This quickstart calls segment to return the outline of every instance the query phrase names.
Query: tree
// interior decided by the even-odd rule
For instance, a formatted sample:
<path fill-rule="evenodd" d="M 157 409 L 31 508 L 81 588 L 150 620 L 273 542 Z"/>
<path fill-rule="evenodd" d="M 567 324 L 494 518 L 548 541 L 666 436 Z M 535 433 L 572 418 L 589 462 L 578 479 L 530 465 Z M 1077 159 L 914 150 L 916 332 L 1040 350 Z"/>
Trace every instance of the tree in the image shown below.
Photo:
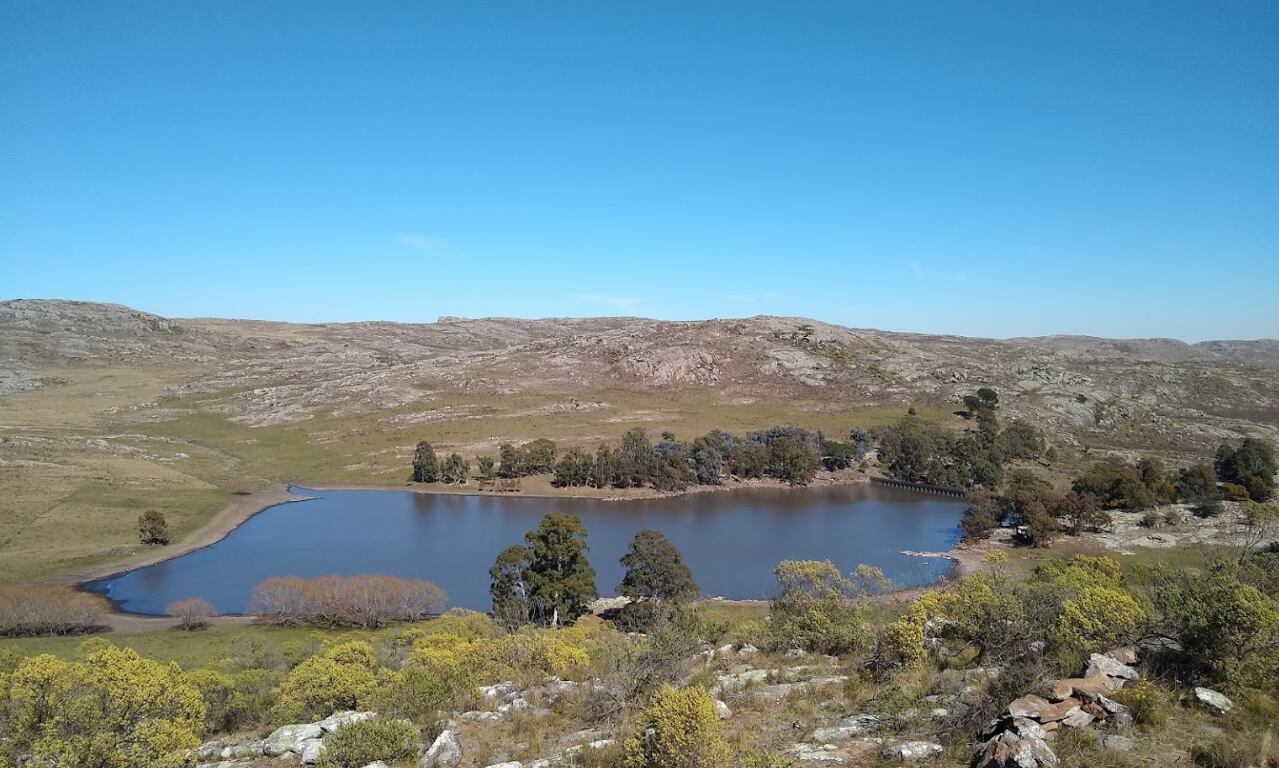
<path fill-rule="evenodd" d="M 527 622 L 530 618 L 530 609 L 528 588 L 526 582 L 529 564 L 529 551 L 526 547 L 516 544 L 508 547 L 499 554 L 489 572 L 491 580 L 490 593 L 494 618 L 502 625 L 511 628 Z"/>
<path fill-rule="evenodd" d="M 965 541 L 974 541 L 988 538 L 993 530 L 999 527 L 1002 519 L 1003 513 L 997 498 L 989 492 L 983 491 L 974 491 L 969 493 L 967 498 L 969 503 L 960 521 L 960 527 Z"/>
<path fill-rule="evenodd" d="M 1154 493 L 1145 483 L 1137 468 L 1119 459 L 1111 459 L 1095 463 L 1085 473 L 1074 480 L 1071 487 L 1079 494 L 1092 493 L 1103 506 L 1135 510 L 1145 509 L 1154 505 L 1156 500 Z"/>
<path fill-rule="evenodd" d="M 697 597 L 698 589 L 691 571 L 682 559 L 680 552 L 660 531 L 642 530 L 636 534 L 627 551 L 620 560 L 626 571 L 618 590 L 622 595 L 637 600 L 684 602 Z"/>
<path fill-rule="evenodd" d="M 498 476 L 507 479 L 512 479 L 524 476 L 525 474 L 521 452 L 513 445 L 509 443 L 504 443 L 499 446 L 499 464 L 497 472 Z"/>
<path fill-rule="evenodd" d="M 207 627 L 211 618 L 218 615 L 214 606 L 207 600 L 200 598 L 190 598 L 171 602 L 165 609 L 165 614 L 178 619 L 178 628 L 187 631 L 202 629 Z"/>
<path fill-rule="evenodd" d="M 570 623 L 586 611 L 585 603 L 598 597 L 594 581 L 595 573 L 587 558 L 586 530 L 578 517 L 564 513 L 548 513 L 536 530 L 527 533 L 528 565 L 525 577 L 532 618 L 553 628 L 562 622 Z"/>
<path fill-rule="evenodd" d="M 601 488 L 617 483 L 620 465 L 616 451 L 606 445 L 602 444 L 597 447 L 595 458 L 591 469 L 590 482 L 591 487 Z"/>
<path fill-rule="evenodd" d="M 1045 453 L 1045 442 L 1043 434 L 1037 427 L 1024 421 L 1014 420 L 1003 431 L 1000 435 L 1000 446 L 1004 456 L 1008 459 L 1037 459 Z"/>
<path fill-rule="evenodd" d="M 1275 490 L 1274 477 L 1278 469 L 1275 454 L 1271 445 L 1257 438 L 1245 438 L 1237 447 L 1225 442 L 1217 450 L 1215 464 L 1216 475 L 1221 481 L 1238 484 L 1248 489 L 1249 494 L 1254 501 L 1265 501 L 1273 495 Z"/>
<path fill-rule="evenodd" d="M 544 438 L 540 438 L 524 446 L 527 458 L 526 474 L 541 474 L 553 472 L 556 459 L 556 444 L 551 440 Z"/>
<path fill-rule="evenodd" d="M 477 469 L 480 479 L 485 483 L 490 483 L 496 478 L 496 460 L 490 456 L 482 456 L 477 458 Z"/>
<path fill-rule="evenodd" d="M 850 468 L 860 457 L 860 453 L 854 444 L 828 440 L 823 445 L 822 466 L 829 471 L 835 471 Z"/>
<path fill-rule="evenodd" d="M 618 453 L 619 466 L 617 475 L 620 487 L 633 486 L 642 486 L 649 482 L 653 473 L 653 464 L 652 445 L 644 429 L 635 427 L 623 434 Z"/>
<path fill-rule="evenodd" d="M 1219 497 L 1214 469 L 1206 464 L 1200 463 L 1187 468 L 1181 468 L 1178 472 L 1175 489 L 1178 498 L 1192 504 L 1197 504 L 1207 499 Z"/>
<path fill-rule="evenodd" d="M 450 484 L 465 484 L 468 478 L 470 466 L 468 461 L 458 453 L 454 452 L 448 455 L 443 464 L 439 475 L 444 482 Z"/>
<path fill-rule="evenodd" d="M 1112 520 L 1109 514 L 1102 510 L 1095 496 L 1090 493 L 1080 494 L 1072 491 L 1063 496 L 1056 505 L 1054 516 L 1065 520 L 1068 532 L 1075 536 L 1087 531 L 1099 531 L 1109 526 Z"/>
<path fill-rule="evenodd" d="M 592 457 L 579 447 L 574 446 L 567 450 L 555 465 L 552 485 L 559 487 L 571 487 L 584 486 L 589 483 L 594 463 Z"/>
<path fill-rule="evenodd" d="M 1023 513 L 1023 524 L 1020 532 L 1026 543 L 1034 547 L 1047 547 L 1060 531 L 1060 525 L 1048 510 L 1042 501 L 1037 499 L 1029 503 Z"/>
<path fill-rule="evenodd" d="M 438 459 L 430 443 L 423 441 L 417 444 L 414 455 L 412 481 L 429 483 L 438 482 L 440 478 L 440 471 Z"/>
<path fill-rule="evenodd" d="M 139 538 L 142 544 L 148 544 L 167 545 L 170 540 L 167 521 L 163 514 L 155 510 L 149 510 L 138 517 Z"/>
<path fill-rule="evenodd" d="M 769 443 L 769 473 L 792 485 L 808 485 L 815 476 L 819 463 L 819 456 L 808 443 L 791 436 L 782 436 Z"/>
<path fill-rule="evenodd" d="M 653 695 L 636 735 L 624 741 L 624 768 L 721 768 L 728 763 L 730 751 L 724 739 L 722 722 L 708 693 L 700 688 L 676 689 L 666 685 Z"/>
<path fill-rule="evenodd" d="M 696 482 L 701 485 L 720 485 L 724 463 L 724 457 L 718 448 L 713 444 L 706 442 L 706 438 L 701 438 L 694 443 L 694 447 L 691 457 Z"/>

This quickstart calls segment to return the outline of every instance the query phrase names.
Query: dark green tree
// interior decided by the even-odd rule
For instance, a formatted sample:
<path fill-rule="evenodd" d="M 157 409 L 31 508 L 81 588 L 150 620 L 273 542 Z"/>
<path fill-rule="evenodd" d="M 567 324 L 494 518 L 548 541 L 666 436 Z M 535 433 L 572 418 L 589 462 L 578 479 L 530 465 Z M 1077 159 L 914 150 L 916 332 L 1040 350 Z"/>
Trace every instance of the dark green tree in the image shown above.
<path fill-rule="evenodd" d="M 808 485 L 816 474 L 820 459 L 816 451 L 806 442 L 792 436 L 782 436 L 769 443 L 769 473 L 781 480 L 793 485 Z"/>
<path fill-rule="evenodd" d="M 417 444 L 414 455 L 412 481 L 432 483 L 440 481 L 440 469 L 438 460 L 430 443 L 423 441 Z"/>
<path fill-rule="evenodd" d="M 477 467 L 480 478 L 487 482 L 492 481 L 496 475 L 496 462 L 494 458 L 490 456 L 482 456 L 477 458 Z"/>
<path fill-rule="evenodd" d="M 530 615 L 541 624 L 554 627 L 562 623 L 570 623 L 587 611 L 585 604 L 598 596 L 594 580 L 595 572 L 587 557 L 586 530 L 578 517 L 564 513 L 548 513 L 536 530 L 527 534 L 528 563 L 525 578 L 530 607 Z"/>
<path fill-rule="evenodd" d="M 1225 443 L 1219 447 L 1216 454 L 1215 469 L 1217 477 L 1222 481 L 1239 485 L 1247 489 L 1251 498 L 1255 501 L 1265 501 L 1273 495 L 1275 490 L 1274 476 L 1278 470 L 1274 450 L 1270 444 L 1255 438 L 1246 438 L 1237 446 Z"/>
<path fill-rule="evenodd" d="M 499 462 L 497 473 L 499 477 L 509 479 L 521 477 L 526 475 L 522 453 L 516 446 L 509 443 L 504 443 L 499 446 Z"/>
<path fill-rule="evenodd" d="M 636 534 L 627 551 L 619 561 L 627 569 L 618 590 L 622 595 L 637 600 L 685 602 L 696 597 L 699 592 L 691 571 L 684 562 L 679 551 L 660 531 L 642 530 Z"/>
<path fill-rule="evenodd" d="M 509 546 L 498 555 L 494 564 L 489 571 L 491 579 L 490 593 L 494 618 L 505 627 L 513 628 L 530 620 L 530 608 L 528 591 L 526 581 L 529 565 L 529 549 L 518 544 Z"/>
<path fill-rule="evenodd" d="M 585 486 L 590 482 L 594 463 L 592 457 L 579 447 L 574 446 L 567 450 L 555 465 L 552 485 L 559 487 L 572 487 Z"/>
<path fill-rule="evenodd" d="M 541 474 L 553 472 L 556 461 L 556 444 L 551 440 L 544 438 L 539 438 L 523 447 L 526 457 L 527 465 L 525 469 L 525 474 Z"/>
<path fill-rule="evenodd" d="M 139 538 L 142 544 L 154 544 L 163 545 L 168 544 L 170 540 L 167 521 L 163 514 L 155 510 L 149 510 L 138 517 Z"/>

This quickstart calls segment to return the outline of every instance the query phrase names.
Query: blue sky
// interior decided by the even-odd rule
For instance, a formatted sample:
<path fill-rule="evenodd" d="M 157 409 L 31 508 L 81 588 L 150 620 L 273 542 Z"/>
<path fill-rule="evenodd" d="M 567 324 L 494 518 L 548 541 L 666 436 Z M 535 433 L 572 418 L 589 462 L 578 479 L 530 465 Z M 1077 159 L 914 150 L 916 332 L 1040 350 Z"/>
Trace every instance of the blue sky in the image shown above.
<path fill-rule="evenodd" d="M 1279 2 L 1259 2 L 664 2 L 278 2 L 270 0 L 83 2 L 0 0 L 0 297 L 59 297 L 118 302 L 172 316 L 212 315 L 311 321 L 378 319 L 429 321 L 441 314 L 526 316 L 630 314 L 679 319 L 768 314 L 803 315 L 852 326 L 993 336 L 1075 333 L 1205 339 L 1279 335 Z"/>

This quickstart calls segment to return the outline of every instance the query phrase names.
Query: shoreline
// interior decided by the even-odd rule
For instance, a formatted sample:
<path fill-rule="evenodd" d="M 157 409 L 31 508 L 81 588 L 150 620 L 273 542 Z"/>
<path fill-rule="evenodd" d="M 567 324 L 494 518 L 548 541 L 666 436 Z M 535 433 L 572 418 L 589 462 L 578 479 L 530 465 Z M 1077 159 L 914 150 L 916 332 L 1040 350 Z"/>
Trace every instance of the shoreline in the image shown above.
<path fill-rule="evenodd" d="M 402 485 L 273 483 L 264 488 L 235 499 L 201 527 L 181 541 L 151 551 L 135 553 L 125 558 L 51 578 L 45 583 L 71 585 L 78 590 L 101 597 L 110 605 L 107 620 L 111 631 L 133 632 L 170 627 L 176 621 L 168 616 L 123 610 L 119 603 L 93 587 L 93 583 L 125 575 L 136 570 L 177 558 L 220 542 L 259 513 L 276 506 L 316 498 L 295 493 L 291 489 L 323 491 L 402 491 L 421 494 L 456 495 L 507 498 L 555 498 L 616 502 L 672 498 L 698 493 L 727 492 L 756 489 L 799 490 L 805 488 L 871 485 L 872 476 L 852 469 L 839 472 L 821 472 L 809 486 L 794 486 L 778 480 L 733 480 L 717 485 L 695 485 L 681 491 L 661 492 L 650 490 L 642 494 L 602 496 L 568 492 L 562 493 L 537 490 L 515 493 L 492 491 L 463 487 L 455 490 L 435 484 L 406 484 Z M 942 581 L 967 573 L 958 544 L 947 553 L 916 553 L 922 555 L 951 559 L 957 565 Z M 213 617 L 213 625 L 246 623 L 256 619 L 253 614 L 227 614 Z M 736 600 L 708 597 L 705 602 L 724 604 L 767 604 L 766 598 Z M 881 598 L 918 594 L 933 587 L 904 587 L 885 593 Z"/>

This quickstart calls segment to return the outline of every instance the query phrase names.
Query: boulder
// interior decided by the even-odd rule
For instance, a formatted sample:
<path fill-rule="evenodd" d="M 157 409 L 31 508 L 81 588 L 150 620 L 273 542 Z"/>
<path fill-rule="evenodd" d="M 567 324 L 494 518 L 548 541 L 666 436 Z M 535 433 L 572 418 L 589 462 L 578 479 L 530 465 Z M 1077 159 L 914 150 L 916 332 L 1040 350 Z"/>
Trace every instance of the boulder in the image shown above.
<path fill-rule="evenodd" d="M 463 755 L 462 745 L 457 733 L 451 729 L 444 729 L 421 757 L 418 763 L 418 768 L 450 768 L 460 763 Z"/>
<path fill-rule="evenodd" d="M 881 752 L 881 756 L 905 761 L 927 759 L 939 755 L 944 751 L 942 745 L 933 742 L 918 740 L 895 743 L 886 748 Z"/>
<path fill-rule="evenodd" d="M 377 712 L 367 712 L 339 711 L 316 723 L 320 727 L 327 733 L 333 733 L 339 728 L 351 723 L 371 719 L 377 716 Z"/>
<path fill-rule="evenodd" d="M 525 709 L 530 706 L 529 701 L 525 698 L 521 696 L 515 696 L 505 703 L 497 707 L 497 712 L 501 715 L 505 715 L 514 710 Z"/>
<path fill-rule="evenodd" d="M 301 762 L 308 765 L 312 765 L 318 762 L 324 751 L 325 747 L 323 740 L 318 738 L 307 740 L 300 745 L 302 748 L 299 753 L 301 757 Z"/>
<path fill-rule="evenodd" d="M 481 694 L 490 699 L 495 700 L 504 699 L 519 690 L 518 684 L 509 680 L 492 685 L 484 686 L 479 687 Z"/>
<path fill-rule="evenodd" d="M 322 737 L 324 730 L 317 724 L 298 724 L 282 726 L 271 733 L 263 743 L 263 754 L 270 757 L 279 757 L 288 751 L 299 755 L 302 750 L 302 742 Z"/>
<path fill-rule="evenodd" d="M 1132 667 L 1122 663 L 1107 655 L 1093 653 L 1090 657 L 1084 677 L 1091 678 L 1103 675 L 1114 678 L 1118 678 L 1126 680 L 1137 680 L 1140 676 L 1139 672 Z"/>
<path fill-rule="evenodd" d="M 1219 692 L 1203 687 L 1195 687 L 1194 692 L 1196 699 L 1201 706 L 1214 714 L 1221 715 L 1227 713 L 1234 706 L 1232 700 Z"/>
<path fill-rule="evenodd" d="M 1014 727 L 994 735 L 981 745 L 974 756 L 971 764 L 972 768 L 1056 768 L 1060 762 L 1043 737 L 1043 730 L 1038 728 L 1040 735 L 1035 735 L 1028 730 L 1024 733 Z"/>
<path fill-rule="evenodd" d="M 1124 682 L 1122 678 L 1115 678 L 1105 675 L 1099 675 L 1095 677 L 1083 678 L 1070 678 L 1057 681 L 1053 686 L 1051 694 L 1052 698 L 1059 701 L 1072 697 L 1081 698 L 1099 695 L 1108 695 L 1121 688 Z"/>
<path fill-rule="evenodd" d="M 1010 717 L 1022 717 L 1032 719 L 1042 723 L 1052 722 L 1063 720 L 1080 707 L 1080 702 L 1073 698 L 1066 698 L 1057 703 L 1052 703 L 1041 697 L 1032 694 L 1024 696 L 1010 703 L 1006 711 Z"/>
<path fill-rule="evenodd" d="M 834 725 L 817 729 L 811 733 L 811 739 L 816 742 L 823 743 L 848 740 L 877 729 L 881 724 L 881 720 L 877 716 L 866 714 L 858 714 L 843 718 Z"/>
<path fill-rule="evenodd" d="M 223 760 L 234 760 L 259 757 L 263 755 L 265 743 L 263 740 L 249 740 L 251 741 L 238 742 L 225 746 L 222 750 L 220 756 Z"/>
<path fill-rule="evenodd" d="M 787 751 L 796 757 L 799 762 L 825 762 L 840 763 L 844 762 L 844 758 L 839 754 L 834 744 L 795 743 Z"/>
<path fill-rule="evenodd" d="M 1067 716 L 1060 720 L 1061 725 L 1076 728 L 1083 728 L 1088 726 L 1096 719 L 1094 715 L 1082 709 L 1076 708 Z"/>
<path fill-rule="evenodd" d="M 511 761 L 488 765 L 486 768 L 524 768 L 523 763 L 516 761 Z"/>
<path fill-rule="evenodd" d="M 1131 665 L 1137 662 L 1137 654 L 1135 648 L 1126 646 L 1110 649 L 1103 654 L 1125 665 Z"/>
<path fill-rule="evenodd" d="M 389 768 L 385 762 L 379 760 L 369 764 L 368 764 L 362 768 Z"/>
<path fill-rule="evenodd" d="M 714 699 L 713 705 L 718 716 L 723 720 L 731 719 L 733 713 L 726 703 L 718 699 Z"/>

